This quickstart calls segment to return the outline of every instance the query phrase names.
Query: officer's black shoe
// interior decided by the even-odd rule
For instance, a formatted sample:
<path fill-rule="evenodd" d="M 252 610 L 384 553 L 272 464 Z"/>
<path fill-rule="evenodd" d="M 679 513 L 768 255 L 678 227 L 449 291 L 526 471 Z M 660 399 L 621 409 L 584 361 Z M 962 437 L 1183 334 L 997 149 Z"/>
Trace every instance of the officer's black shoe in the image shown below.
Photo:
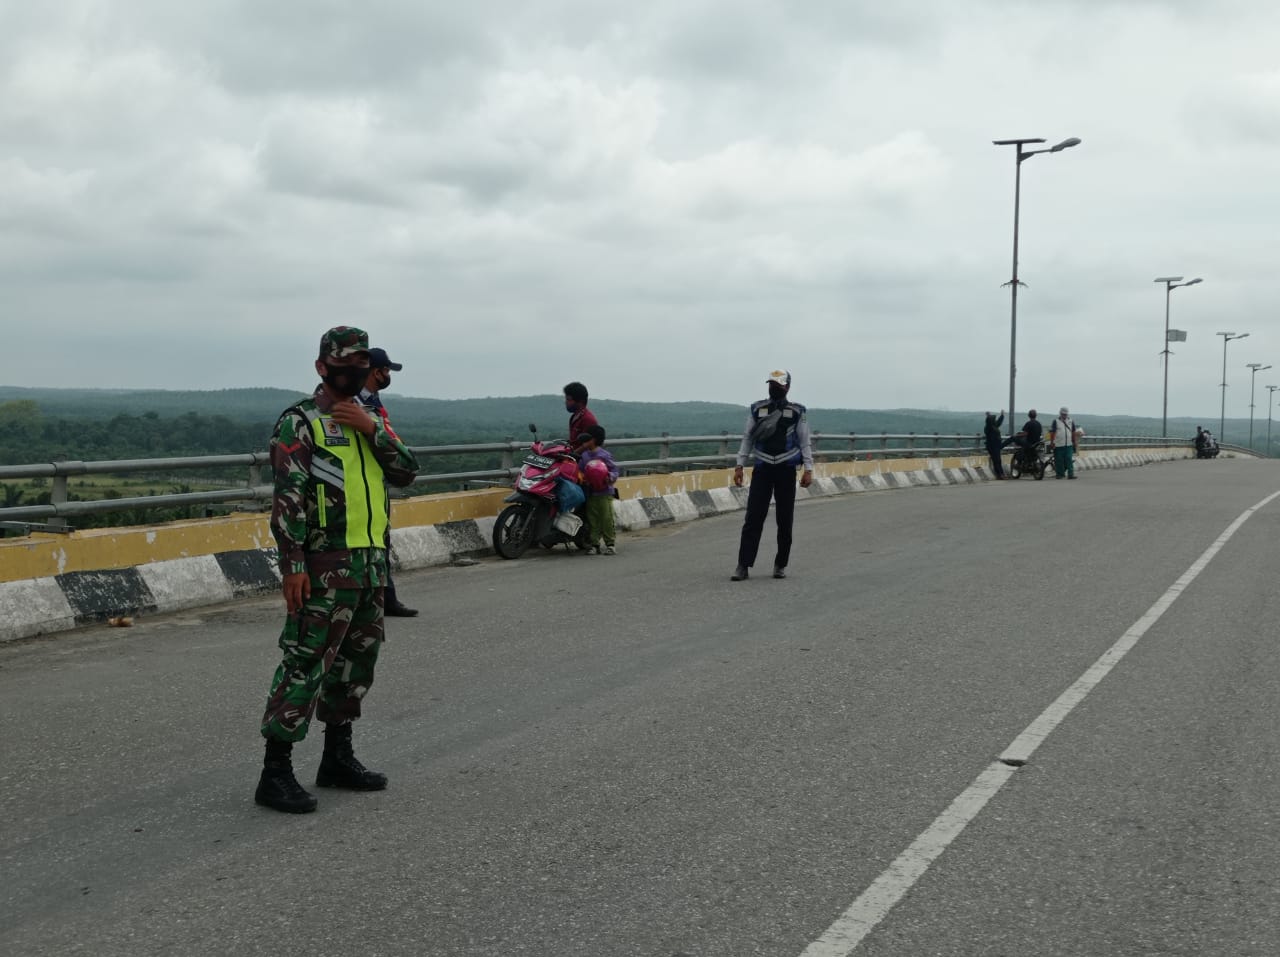
<path fill-rule="evenodd" d="M 419 610 L 407 606 L 397 600 L 386 605 L 384 612 L 385 616 L 398 617 L 413 617 L 419 614 Z"/>
<path fill-rule="evenodd" d="M 364 791 L 384 790 L 389 782 L 385 775 L 366 769 L 354 755 L 351 737 L 351 724 L 326 724 L 324 749 L 315 784 L 319 787 L 328 787 Z"/>
<path fill-rule="evenodd" d="M 786 578 L 786 571 L 785 566 L 775 566 L 773 570 L 773 578 L 778 579 L 782 579 Z"/>
<path fill-rule="evenodd" d="M 291 763 L 291 743 L 267 739 L 267 753 L 255 796 L 255 803 L 281 812 L 300 814 L 316 811 L 317 798 L 301 786 L 294 775 Z"/>
<path fill-rule="evenodd" d="M 748 578 L 748 567 L 739 564 L 735 569 L 731 576 L 731 581 L 741 581 Z"/>

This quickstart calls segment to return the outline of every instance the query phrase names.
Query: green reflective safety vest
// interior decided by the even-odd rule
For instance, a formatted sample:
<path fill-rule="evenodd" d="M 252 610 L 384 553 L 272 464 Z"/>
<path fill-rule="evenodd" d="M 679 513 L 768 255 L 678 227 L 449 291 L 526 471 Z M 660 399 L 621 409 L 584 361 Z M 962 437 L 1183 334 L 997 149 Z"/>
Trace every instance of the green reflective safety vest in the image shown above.
<path fill-rule="evenodd" d="M 366 437 L 314 408 L 302 410 L 311 428 L 314 442 L 310 479 L 313 484 L 319 525 L 324 530 L 328 548 L 384 548 L 389 524 L 389 498 L 382 468 L 374 455 Z"/>

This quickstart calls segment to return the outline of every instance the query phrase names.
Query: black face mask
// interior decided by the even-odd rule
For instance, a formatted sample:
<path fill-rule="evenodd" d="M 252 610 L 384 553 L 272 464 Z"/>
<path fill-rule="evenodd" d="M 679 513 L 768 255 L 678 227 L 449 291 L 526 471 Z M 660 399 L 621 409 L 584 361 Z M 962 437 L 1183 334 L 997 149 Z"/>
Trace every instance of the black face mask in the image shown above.
<path fill-rule="evenodd" d="M 327 374 L 323 377 L 323 381 L 332 389 L 340 395 L 348 397 L 354 397 L 362 391 L 369 372 L 368 367 L 340 366 L 326 365 Z"/>
<path fill-rule="evenodd" d="M 770 382 L 768 386 L 769 396 L 772 401 L 780 401 L 786 398 L 787 391 L 784 387 L 777 383 Z"/>
<path fill-rule="evenodd" d="M 375 382 L 376 390 L 379 391 L 389 388 L 391 381 L 391 377 L 389 373 L 385 372 L 379 372 L 375 374 Z"/>

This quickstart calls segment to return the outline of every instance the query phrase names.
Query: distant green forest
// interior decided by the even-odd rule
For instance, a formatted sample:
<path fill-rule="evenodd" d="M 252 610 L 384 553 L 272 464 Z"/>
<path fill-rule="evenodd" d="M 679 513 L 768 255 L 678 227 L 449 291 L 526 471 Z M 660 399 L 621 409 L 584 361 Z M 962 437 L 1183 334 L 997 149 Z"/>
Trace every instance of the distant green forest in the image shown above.
<path fill-rule="evenodd" d="M 276 416 L 302 394 L 277 388 L 203 391 L 33 389 L 0 386 L 0 464 L 240 453 L 266 449 Z M 409 397 L 388 393 L 384 396 L 397 431 L 413 447 L 529 438 L 528 423 L 536 422 L 543 438 L 563 435 L 568 422 L 560 395 L 445 400 Z M 746 405 L 699 402 L 629 402 L 600 399 L 590 405 L 612 437 L 741 433 Z M 809 409 L 810 427 L 823 434 L 928 433 L 976 434 L 981 432 L 983 413 L 901 409 L 887 410 L 817 409 Z M 1159 435 L 1160 420 L 1127 416 L 1092 417 L 1081 415 L 1077 419 L 1090 435 Z M 1228 420 L 1226 441 L 1246 443 L 1248 420 Z M 1170 434 L 1192 436 L 1197 419 L 1170 419 Z M 1265 423 L 1255 423 L 1255 440 L 1265 434 Z M 1005 433 L 1021 424 L 1020 420 L 1005 423 Z"/>
<path fill-rule="evenodd" d="M 0 388 L 0 465 L 240 454 L 266 450 L 277 415 L 303 396 L 287 390 L 155 391 Z M 564 437 L 568 417 L 560 395 L 444 400 L 404 397 L 389 393 L 384 395 L 397 431 L 414 447 L 529 440 L 528 423 L 537 423 L 541 438 Z M 698 402 L 644 403 L 594 399 L 590 405 L 612 438 L 729 434 L 733 450 L 745 420 L 745 405 Z M 902 409 L 888 410 L 809 409 L 810 427 L 824 435 L 934 434 L 973 436 L 975 449 L 984 413 Z M 248 476 L 244 465 L 193 470 L 163 469 L 73 479 L 68 492 L 71 500 L 122 499 L 241 486 Z M 74 519 L 74 527 L 139 524 L 227 513 L 236 505 L 185 505 L 165 508 L 141 507 Z M 425 473 L 438 475 L 502 469 L 500 452 L 419 456 Z M 1160 421 L 1154 418 L 1081 416 L 1076 420 L 1092 435 L 1159 435 Z M 0 482 L 0 507 L 43 505 L 51 500 L 49 479 L 35 477 Z M 659 458 L 656 444 L 614 448 L 620 462 Z M 675 457 L 703 457 L 718 453 L 720 441 L 675 447 Z M 1246 444 L 1248 422 L 1229 421 L 1226 440 Z M 1169 433 L 1191 437 L 1197 423 L 1188 419 L 1170 419 Z M 424 479 L 403 494 L 422 494 L 442 487 Z M 1265 423 L 1255 423 L 1255 446 L 1265 448 Z M 1005 433 L 1022 422 L 1005 422 Z M 262 473 L 254 481 L 270 481 Z"/>

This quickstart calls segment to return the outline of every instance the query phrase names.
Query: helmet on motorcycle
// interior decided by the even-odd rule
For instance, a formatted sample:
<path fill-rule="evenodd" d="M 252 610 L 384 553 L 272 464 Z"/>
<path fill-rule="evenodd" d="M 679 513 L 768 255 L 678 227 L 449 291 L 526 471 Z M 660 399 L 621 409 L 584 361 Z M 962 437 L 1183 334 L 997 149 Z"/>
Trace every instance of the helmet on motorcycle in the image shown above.
<path fill-rule="evenodd" d="M 593 459 L 587 463 L 583 470 L 585 484 L 593 491 L 600 492 L 605 491 L 610 483 L 610 476 L 608 467 L 603 460 Z"/>

